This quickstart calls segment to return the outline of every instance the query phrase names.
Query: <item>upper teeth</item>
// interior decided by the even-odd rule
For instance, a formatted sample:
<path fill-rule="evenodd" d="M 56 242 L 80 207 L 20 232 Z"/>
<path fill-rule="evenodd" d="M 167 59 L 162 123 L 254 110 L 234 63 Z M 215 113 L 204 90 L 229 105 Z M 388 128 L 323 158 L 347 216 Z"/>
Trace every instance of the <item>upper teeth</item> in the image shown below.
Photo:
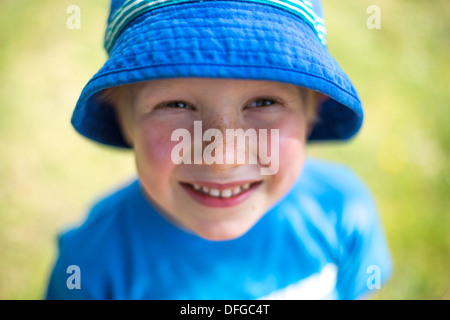
<path fill-rule="evenodd" d="M 195 190 L 200 191 L 213 197 L 218 197 L 227 198 L 232 196 L 237 195 L 242 192 L 249 189 L 250 185 L 250 183 L 246 183 L 246 184 L 232 188 L 219 190 L 220 189 L 211 188 L 194 184 L 192 185 Z"/>

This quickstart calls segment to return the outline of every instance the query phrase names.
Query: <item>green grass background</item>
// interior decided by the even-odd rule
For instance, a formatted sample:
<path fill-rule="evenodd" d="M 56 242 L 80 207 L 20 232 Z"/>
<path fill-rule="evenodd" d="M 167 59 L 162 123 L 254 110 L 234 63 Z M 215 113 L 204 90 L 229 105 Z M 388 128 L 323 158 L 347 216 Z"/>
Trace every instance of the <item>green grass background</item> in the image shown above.
<path fill-rule="evenodd" d="M 309 152 L 313 155 L 348 164 L 366 181 L 375 196 L 386 230 L 395 265 L 395 271 L 389 283 L 381 290 L 375 292 L 374 299 L 450 299 L 450 174 L 449 165 L 450 143 L 450 21 L 450 2 L 446 0 L 324 0 L 329 38 L 329 49 L 358 88 L 365 107 L 366 118 L 362 131 L 351 143 L 310 145 Z M 56 251 L 56 236 L 59 231 L 83 218 L 87 208 L 96 198 L 118 184 L 128 181 L 134 174 L 134 163 L 130 153 L 94 144 L 75 133 L 69 122 L 74 105 L 84 85 L 107 58 L 101 45 L 109 3 L 105 0 L 57 0 L 1 0 L 0 8 L 0 299 L 41 299 L 44 295 L 49 273 Z M 366 25 L 367 7 L 374 4 L 381 8 L 381 30 L 370 30 Z M 69 15 L 65 12 L 69 5 L 78 5 L 81 10 L 81 30 L 71 30 L 65 25 Z"/>

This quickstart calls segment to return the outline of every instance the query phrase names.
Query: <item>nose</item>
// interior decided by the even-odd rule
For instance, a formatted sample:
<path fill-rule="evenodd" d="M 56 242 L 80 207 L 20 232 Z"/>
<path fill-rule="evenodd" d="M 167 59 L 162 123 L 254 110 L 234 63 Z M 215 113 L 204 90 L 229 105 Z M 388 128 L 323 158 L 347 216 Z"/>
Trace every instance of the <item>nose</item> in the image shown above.
<path fill-rule="evenodd" d="M 202 145 L 201 150 L 203 159 L 202 164 L 207 166 L 216 171 L 226 171 L 236 167 L 242 166 L 249 163 L 256 154 L 256 150 L 252 151 L 252 146 L 256 146 L 256 133 L 252 135 L 253 129 L 247 130 L 237 115 L 221 113 L 213 116 L 206 117 L 202 117 Z"/>

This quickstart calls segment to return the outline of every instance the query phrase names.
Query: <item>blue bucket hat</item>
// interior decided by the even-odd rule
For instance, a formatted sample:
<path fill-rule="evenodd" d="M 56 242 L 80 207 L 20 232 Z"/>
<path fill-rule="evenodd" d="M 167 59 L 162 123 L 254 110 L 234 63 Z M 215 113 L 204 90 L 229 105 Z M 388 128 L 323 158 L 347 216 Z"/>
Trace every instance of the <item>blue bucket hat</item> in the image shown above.
<path fill-rule="evenodd" d="M 130 148 L 122 135 L 114 109 L 103 99 L 99 99 L 99 93 L 106 88 L 148 80 L 177 77 L 199 77 L 278 81 L 317 90 L 330 98 L 320 106 L 318 120 L 309 136 L 308 141 L 327 140 L 347 140 L 357 133 L 363 122 L 363 112 L 360 99 L 352 83 L 326 49 L 326 33 L 321 2 L 317 0 L 230 0 L 112 0 L 104 44 L 110 57 L 83 89 L 72 116 L 72 124 L 79 133 L 95 141 L 108 145 Z"/>

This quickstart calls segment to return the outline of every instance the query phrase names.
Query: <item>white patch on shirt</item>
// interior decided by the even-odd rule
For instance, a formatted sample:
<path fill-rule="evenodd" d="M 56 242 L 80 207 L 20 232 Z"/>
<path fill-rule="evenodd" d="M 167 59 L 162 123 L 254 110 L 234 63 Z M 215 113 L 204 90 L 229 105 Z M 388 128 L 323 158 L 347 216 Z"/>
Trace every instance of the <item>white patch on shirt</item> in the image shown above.
<path fill-rule="evenodd" d="M 286 287 L 275 291 L 259 300 L 314 300 L 329 299 L 333 297 L 333 293 L 335 289 L 337 280 L 337 266 L 331 263 L 324 265 L 321 271 Z"/>

